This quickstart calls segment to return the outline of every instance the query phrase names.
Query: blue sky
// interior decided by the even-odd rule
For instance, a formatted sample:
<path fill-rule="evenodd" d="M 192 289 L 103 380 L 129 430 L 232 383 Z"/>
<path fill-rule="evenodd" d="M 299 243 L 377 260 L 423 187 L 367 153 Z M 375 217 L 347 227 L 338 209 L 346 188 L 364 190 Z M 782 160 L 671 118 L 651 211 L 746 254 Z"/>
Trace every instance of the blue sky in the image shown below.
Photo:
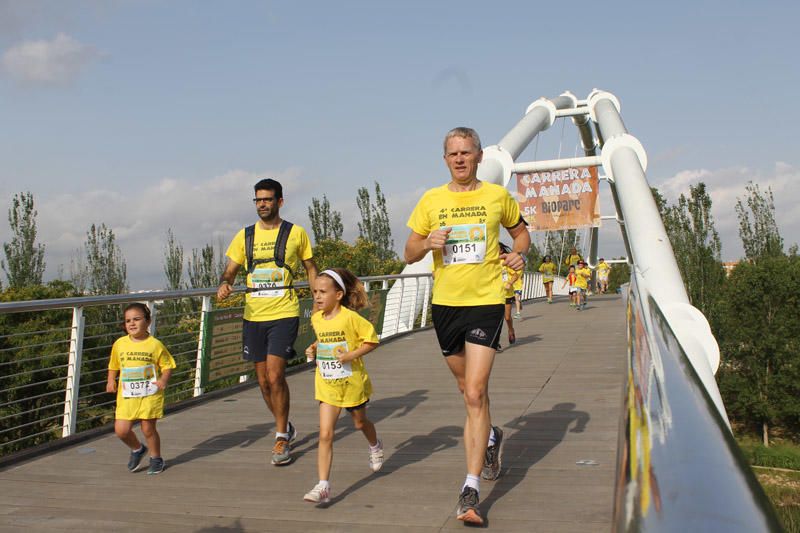
<path fill-rule="evenodd" d="M 570 90 L 582 99 L 596 86 L 619 96 L 626 125 L 649 152 L 648 180 L 673 198 L 701 179 L 710 186 L 725 260 L 741 256 L 733 207 L 749 178 L 774 189 L 783 236 L 791 244 L 800 230 L 800 168 L 792 130 L 800 117 L 796 103 L 800 79 L 795 32 L 800 13 L 797 3 L 773 2 L 760 6 L 742 2 L 598 3 L 359 2 L 19 1 L 0 0 L 0 207 L 4 215 L 14 193 L 31 190 L 37 202 L 40 238 L 47 248 L 48 278 L 56 275 L 59 264 L 67 268 L 91 223 L 106 223 L 117 232 L 133 289 L 163 286 L 162 251 L 168 226 L 187 249 L 224 241 L 252 218 L 251 185 L 267 174 L 283 180 L 287 189 L 285 217 L 306 226 L 309 199 L 325 194 L 345 216 L 346 238 L 357 234 L 356 190 L 377 180 L 386 194 L 397 248 L 406 240 L 405 220 L 423 189 L 447 181 L 441 156 L 441 138 L 450 127 L 467 124 L 479 130 L 485 145 L 495 144 L 536 98 Z M 571 124 L 557 124 L 542 135 L 535 156 L 547 159 L 576 153 L 577 137 Z M 600 253 L 613 256 L 623 251 L 615 228 L 604 227 Z M 1 224 L 0 241 L 9 240 L 8 226 Z"/>

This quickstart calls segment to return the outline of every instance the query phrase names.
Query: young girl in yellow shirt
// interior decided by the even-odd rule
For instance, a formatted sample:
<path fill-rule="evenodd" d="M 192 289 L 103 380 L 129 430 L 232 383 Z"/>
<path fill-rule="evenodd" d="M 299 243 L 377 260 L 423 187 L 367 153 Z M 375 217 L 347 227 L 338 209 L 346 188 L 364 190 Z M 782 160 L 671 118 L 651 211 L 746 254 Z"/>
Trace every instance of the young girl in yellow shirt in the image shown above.
<path fill-rule="evenodd" d="M 141 303 L 133 303 L 125 307 L 123 328 L 127 334 L 116 341 L 112 347 L 108 370 L 106 392 L 117 393 L 115 420 L 115 433 L 131 450 L 127 470 L 135 472 L 144 456 L 149 450 L 150 458 L 148 474 L 159 474 L 165 469 L 165 463 L 161 456 L 160 437 L 156 428 L 157 419 L 162 418 L 164 411 L 164 392 L 172 371 L 176 366 L 173 357 L 163 344 L 148 333 L 151 317 L 149 308 Z M 135 421 L 140 421 L 141 429 L 148 445 L 141 444 L 133 430 Z"/>
<path fill-rule="evenodd" d="M 363 362 L 362 357 L 376 348 L 379 341 L 372 324 L 356 312 L 367 305 L 367 295 L 358 279 L 346 269 L 334 268 L 322 272 L 317 276 L 313 288 L 314 302 L 317 310 L 310 319 L 317 339 L 306 351 L 307 359 L 316 359 L 315 397 L 319 402 L 320 427 L 319 432 L 318 467 L 319 481 L 315 487 L 304 496 L 304 500 L 313 503 L 326 503 L 330 501 L 331 490 L 329 480 L 332 462 L 332 444 L 337 420 L 343 407 L 350 413 L 356 429 L 361 430 L 369 443 L 369 466 L 374 473 L 381 469 L 384 459 L 383 445 L 377 436 L 374 424 L 367 418 L 366 405 L 372 392 L 372 386 Z"/>

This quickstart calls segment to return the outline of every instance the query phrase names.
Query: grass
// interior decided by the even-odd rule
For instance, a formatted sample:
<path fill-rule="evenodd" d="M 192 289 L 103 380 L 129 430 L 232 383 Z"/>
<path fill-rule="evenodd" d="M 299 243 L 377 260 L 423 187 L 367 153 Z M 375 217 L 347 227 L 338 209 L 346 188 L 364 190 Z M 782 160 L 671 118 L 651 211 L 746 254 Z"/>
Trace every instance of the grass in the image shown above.
<path fill-rule="evenodd" d="M 738 441 L 743 452 L 750 464 L 757 467 L 753 470 L 773 505 L 782 524 L 787 532 L 800 533 L 800 446 L 784 442 L 774 444 L 768 448 L 763 446 L 761 442 L 754 439 L 745 437 Z"/>
<path fill-rule="evenodd" d="M 755 472 L 761 484 L 771 501 L 783 526 L 787 532 L 800 532 L 800 472 L 765 469 L 757 468 Z"/>

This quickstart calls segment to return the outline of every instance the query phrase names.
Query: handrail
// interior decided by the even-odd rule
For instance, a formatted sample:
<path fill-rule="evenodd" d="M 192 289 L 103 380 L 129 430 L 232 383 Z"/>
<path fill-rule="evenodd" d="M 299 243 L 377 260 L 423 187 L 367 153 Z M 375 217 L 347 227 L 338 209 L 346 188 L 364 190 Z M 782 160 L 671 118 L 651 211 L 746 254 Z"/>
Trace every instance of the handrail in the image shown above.
<path fill-rule="evenodd" d="M 620 427 L 614 521 L 614 531 L 722 531 L 726 532 L 782 531 L 768 499 L 729 431 L 727 421 L 717 410 L 711 395 L 690 361 L 666 314 L 642 283 L 643 277 L 635 271 L 627 298 L 628 334 L 628 360 L 626 385 Z"/>
<path fill-rule="evenodd" d="M 105 311 L 103 307 L 133 302 L 146 302 L 152 311 L 151 331 L 170 349 L 179 366 L 173 375 L 187 378 L 172 382 L 167 392 L 167 401 L 204 394 L 204 332 L 206 319 L 213 310 L 212 301 L 216 287 L 173 291 L 153 291 L 103 296 L 89 296 L 43 300 L 0 303 L 0 314 L 39 312 L 68 309 L 72 311 L 71 325 L 21 335 L 10 331 L 0 335 L 0 343 L 7 346 L 3 349 L 3 388 L 0 393 L 4 399 L 0 404 L 0 415 L 0 457 L 18 448 L 72 435 L 103 423 L 111 418 L 114 400 L 106 401 L 105 379 L 98 379 L 107 372 L 107 355 L 113 342 L 120 334 L 118 320 L 109 319 L 118 315 L 118 310 Z M 421 274 L 403 274 L 360 277 L 367 286 L 384 290 L 390 285 L 416 287 L 414 297 L 406 300 L 415 304 L 414 310 L 404 310 L 387 295 L 378 299 L 386 302 L 382 324 L 376 324 L 382 338 L 429 326 L 430 272 Z M 219 381 L 219 377 L 210 378 L 212 388 L 227 387 L 230 380 L 239 381 L 239 365 L 225 362 L 230 368 L 228 381 Z M 181 313 L 170 301 L 188 299 L 201 300 L 203 304 L 193 309 L 187 305 Z M 39 409 L 58 409 L 63 413 L 43 420 L 35 417 Z M 295 283 L 294 288 L 308 288 L 308 281 Z M 236 286 L 233 292 L 244 293 L 247 287 Z M 252 372 L 244 368 L 242 377 L 247 378 Z M 405 324 L 403 328 L 396 327 L 402 319 Z M 416 305 L 417 300 L 426 302 L 424 306 Z M 100 312 L 89 312 L 94 306 Z M 427 283 L 416 283 L 421 278 Z"/>
<path fill-rule="evenodd" d="M 175 291 L 157 290 L 113 295 L 72 297 L 43 300 L 30 300 L 0 303 L 0 313 L 39 311 L 72 308 L 78 306 L 94 306 L 146 301 L 155 301 L 179 298 L 211 296 L 216 296 L 217 288 L 209 288 L 184 289 Z M 395 275 L 367 276 L 359 277 L 362 282 L 367 282 L 419 277 L 419 274 L 397 274 Z M 297 289 L 309 288 L 308 281 L 298 281 L 292 286 Z M 246 292 L 247 288 L 243 286 L 236 286 L 233 290 L 234 294 Z"/>

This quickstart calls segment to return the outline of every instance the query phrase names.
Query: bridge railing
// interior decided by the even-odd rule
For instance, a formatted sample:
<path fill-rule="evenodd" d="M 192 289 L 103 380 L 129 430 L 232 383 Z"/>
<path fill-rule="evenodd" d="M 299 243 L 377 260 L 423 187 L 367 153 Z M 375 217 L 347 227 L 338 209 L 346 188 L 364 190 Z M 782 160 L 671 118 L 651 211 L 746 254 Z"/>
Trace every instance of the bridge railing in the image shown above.
<path fill-rule="evenodd" d="M 251 371 L 206 385 L 202 382 L 205 321 L 212 311 L 220 309 L 214 306 L 215 289 L 193 289 L 177 291 L 158 291 L 120 295 L 4 303 L 0 306 L 0 457 L 106 424 L 114 418 L 115 395 L 106 392 L 107 370 L 111 344 L 123 334 L 121 308 L 132 302 L 144 302 L 151 310 L 151 333 L 164 343 L 173 355 L 177 365 L 164 396 L 168 406 L 211 391 L 229 387 L 253 377 Z M 361 277 L 367 291 L 387 293 L 377 330 L 382 340 L 431 325 L 431 274 L 425 274 Z M 522 299 L 527 300 L 544 296 L 539 274 L 525 273 Z M 305 364 L 303 352 L 298 348 L 298 357 L 289 364 Z M 307 282 L 297 282 L 296 289 L 308 289 Z M 223 309 L 240 310 L 239 304 Z M 241 294 L 244 288 L 238 287 L 234 294 Z"/>
<path fill-rule="evenodd" d="M 204 322 L 214 308 L 215 289 L 193 289 L 177 291 L 158 291 L 120 295 L 2 303 L 0 309 L 0 457 L 105 424 L 113 419 L 115 396 L 106 392 L 107 370 L 111 344 L 123 334 L 121 308 L 128 303 L 143 302 L 152 310 L 151 333 L 167 346 L 177 363 L 165 395 L 167 406 L 250 378 L 251 371 L 201 387 Z M 416 312 L 400 312 L 409 307 L 401 301 L 409 295 L 403 290 L 397 297 L 386 296 L 381 323 L 376 326 L 382 340 L 403 332 L 430 326 L 430 274 L 362 277 L 368 291 L 389 292 L 396 285 L 400 287 L 414 285 L 423 288 L 414 294 L 423 305 L 415 306 Z M 291 364 L 305 363 L 302 349 L 298 349 L 299 355 Z M 306 281 L 295 284 L 298 290 L 309 289 Z M 408 327 L 397 327 L 403 318 L 409 323 Z M 241 310 L 240 304 L 231 311 Z M 235 293 L 244 292 L 240 286 Z"/>

